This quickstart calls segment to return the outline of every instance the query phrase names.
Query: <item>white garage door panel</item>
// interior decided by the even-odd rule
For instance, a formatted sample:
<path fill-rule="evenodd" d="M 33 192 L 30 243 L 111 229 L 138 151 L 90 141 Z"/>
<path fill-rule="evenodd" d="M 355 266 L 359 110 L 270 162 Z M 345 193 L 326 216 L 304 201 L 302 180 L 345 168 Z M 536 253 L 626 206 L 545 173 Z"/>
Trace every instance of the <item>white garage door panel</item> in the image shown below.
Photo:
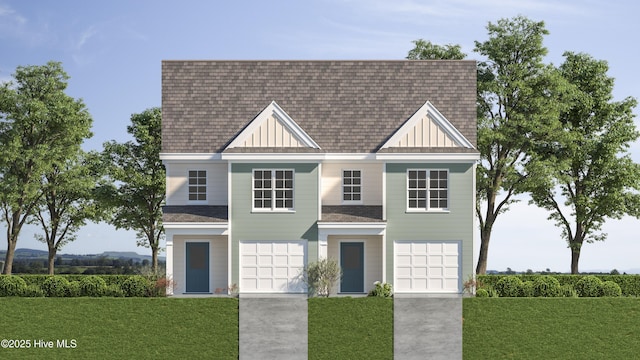
<path fill-rule="evenodd" d="M 299 277 L 305 264 L 307 244 L 304 240 L 298 241 L 240 241 L 241 262 L 240 267 L 240 292 L 278 293 L 298 293 L 306 291 L 304 284 Z"/>
<path fill-rule="evenodd" d="M 461 242 L 457 241 L 452 242 L 424 241 L 396 241 L 394 250 L 395 256 L 395 291 L 400 292 L 424 293 L 428 292 L 441 293 L 456 293 L 460 292 Z"/>

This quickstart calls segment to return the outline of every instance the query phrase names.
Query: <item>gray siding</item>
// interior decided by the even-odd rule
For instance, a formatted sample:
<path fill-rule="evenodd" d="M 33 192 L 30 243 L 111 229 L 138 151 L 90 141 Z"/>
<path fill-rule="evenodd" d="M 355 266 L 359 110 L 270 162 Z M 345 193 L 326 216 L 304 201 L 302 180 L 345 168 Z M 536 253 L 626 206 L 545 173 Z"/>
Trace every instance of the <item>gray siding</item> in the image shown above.
<path fill-rule="evenodd" d="M 239 280 L 239 270 L 237 261 L 240 257 L 239 250 L 239 240 L 308 240 L 308 261 L 316 261 L 318 256 L 317 251 L 317 243 L 318 233 L 317 229 L 318 209 L 318 164 L 291 164 L 237 163 L 232 165 L 231 190 L 232 194 L 231 215 L 232 256 L 234 263 L 232 267 L 232 281 L 237 284 Z M 294 204 L 295 212 L 252 212 L 252 169 L 293 169 L 295 173 L 294 178 Z"/>
<path fill-rule="evenodd" d="M 462 281 L 473 273 L 473 261 L 474 199 L 473 164 L 444 164 L 440 163 L 408 164 L 394 164 L 386 164 L 387 218 L 387 268 L 387 281 L 392 282 L 394 278 L 394 240 L 431 240 L 435 241 L 454 240 L 462 240 Z M 449 211 L 441 213 L 434 212 L 422 213 L 407 212 L 407 169 L 449 169 Z"/>

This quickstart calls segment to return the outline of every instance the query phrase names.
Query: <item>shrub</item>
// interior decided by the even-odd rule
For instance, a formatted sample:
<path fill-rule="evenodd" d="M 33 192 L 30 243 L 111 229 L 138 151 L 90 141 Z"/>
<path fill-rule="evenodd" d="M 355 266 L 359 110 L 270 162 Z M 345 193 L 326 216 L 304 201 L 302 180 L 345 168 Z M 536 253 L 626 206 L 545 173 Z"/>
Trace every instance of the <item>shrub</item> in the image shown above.
<path fill-rule="evenodd" d="M 68 296 L 69 281 L 65 277 L 61 276 L 49 276 L 42 284 L 42 289 L 47 297 L 63 297 Z"/>
<path fill-rule="evenodd" d="M 40 286 L 36 285 L 26 285 L 22 294 L 22 296 L 27 297 L 44 297 L 45 295 L 44 291 L 42 290 Z"/>
<path fill-rule="evenodd" d="M 309 293 L 313 295 L 328 297 L 338 281 L 342 277 L 342 272 L 336 260 L 329 258 L 325 258 L 315 262 L 311 263 L 304 268 L 304 280 L 307 285 Z"/>
<path fill-rule="evenodd" d="M 126 297 L 142 297 L 149 296 L 151 292 L 151 283 L 148 279 L 143 276 L 139 275 L 135 275 L 130 277 L 123 282 L 121 287 Z"/>
<path fill-rule="evenodd" d="M 368 296 L 376 297 L 391 298 L 393 295 L 392 289 L 392 285 L 388 283 L 382 283 L 378 281 L 377 280 L 374 284 L 374 289 L 373 289 L 369 292 Z"/>
<path fill-rule="evenodd" d="M 105 288 L 104 292 L 104 296 L 113 297 L 125 297 L 125 293 L 120 286 L 121 285 L 115 284 L 111 284 L 113 285 L 107 285 Z"/>
<path fill-rule="evenodd" d="M 561 294 L 561 287 L 559 281 L 555 277 L 548 275 L 542 275 L 533 281 L 534 296 L 539 297 L 559 297 Z"/>
<path fill-rule="evenodd" d="M 106 281 L 102 278 L 98 276 L 93 275 L 89 275 L 82 278 L 79 283 L 80 289 L 80 295 L 83 296 L 98 297 L 103 296 L 106 290 L 107 286 Z"/>
<path fill-rule="evenodd" d="M 172 294 L 175 289 L 177 285 L 173 279 L 165 277 L 161 277 L 156 280 L 154 286 L 154 296 L 158 296 L 163 297 L 167 295 L 167 289 L 172 289 Z M 216 289 L 216 293 L 219 293 L 218 289 Z M 230 291 L 227 292 L 230 294 Z"/>
<path fill-rule="evenodd" d="M 520 295 L 522 286 L 522 281 L 519 277 L 515 276 L 507 276 L 500 279 L 495 285 L 495 289 L 500 297 L 516 297 Z"/>
<path fill-rule="evenodd" d="M 487 286 L 486 289 L 489 297 L 491 297 L 495 298 L 499 297 L 499 295 L 497 291 L 492 287 L 491 286 Z"/>
<path fill-rule="evenodd" d="M 21 277 L 13 275 L 4 275 L 0 277 L 0 296 L 22 296 L 23 292 L 24 292 L 27 285 L 25 281 Z"/>
<path fill-rule="evenodd" d="M 577 292 L 580 297 L 596 297 L 600 296 L 602 289 L 602 281 L 594 275 L 589 275 L 583 277 L 577 282 L 575 287 Z"/>
<path fill-rule="evenodd" d="M 80 283 L 77 281 L 69 281 L 67 287 L 67 289 L 66 296 L 71 297 L 77 297 L 81 296 L 81 290 Z"/>
<path fill-rule="evenodd" d="M 477 290 L 476 291 L 476 297 L 489 297 L 488 291 L 486 289 L 482 288 Z"/>
<path fill-rule="evenodd" d="M 578 297 L 578 295 L 576 291 L 573 286 L 569 284 L 566 284 L 561 286 L 561 296 L 564 297 Z"/>
<path fill-rule="evenodd" d="M 601 295 L 607 297 L 620 297 L 622 293 L 621 288 L 618 284 L 613 281 L 604 281 L 602 284 L 601 291 Z"/>
<path fill-rule="evenodd" d="M 521 292 L 520 296 L 523 297 L 534 297 L 535 294 L 533 281 L 524 281 L 521 288 Z"/>

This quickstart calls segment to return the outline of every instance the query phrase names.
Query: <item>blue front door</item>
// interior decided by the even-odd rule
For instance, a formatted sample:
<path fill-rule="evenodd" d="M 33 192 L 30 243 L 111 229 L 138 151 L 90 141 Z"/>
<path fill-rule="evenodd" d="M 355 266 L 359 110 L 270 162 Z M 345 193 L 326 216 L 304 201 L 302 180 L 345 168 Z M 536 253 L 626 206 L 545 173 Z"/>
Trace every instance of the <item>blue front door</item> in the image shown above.
<path fill-rule="evenodd" d="M 340 291 L 347 293 L 360 293 L 364 292 L 364 243 L 360 242 L 342 242 L 340 245 L 340 265 L 343 273 Z"/>
<path fill-rule="evenodd" d="M 186 292 L 202 292 L 206 293 L 210 292 L 209 285 L 209 243 L 205 242 L 186 242 Z"/>

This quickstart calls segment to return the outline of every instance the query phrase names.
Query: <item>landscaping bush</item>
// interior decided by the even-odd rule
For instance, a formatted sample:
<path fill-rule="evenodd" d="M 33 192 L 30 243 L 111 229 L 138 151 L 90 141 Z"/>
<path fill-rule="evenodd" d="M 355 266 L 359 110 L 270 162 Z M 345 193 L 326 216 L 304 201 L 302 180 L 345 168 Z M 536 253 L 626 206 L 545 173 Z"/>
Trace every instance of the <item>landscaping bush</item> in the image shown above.
<path fill-rule="evenodd" d="M 621 288 L 616 282 L 612 281 L 604 281 L 602 284 L 601 291 L 601 295 L 607 297 L 617 297 L 621 296 L 622 293 Z"/>
<path fill-rule="evenodd" d="M 80 296 L 100 297 L 104 295 L 107 289 L 107 285 L 104 279 L 100 277 L 93 275 L 89 275 L 82 278 L 79 283 L 80 289 Z"/>
<path fill-rule="evenodd" d="M 393 295 L 392 289 L 392 285 L 388 283 L 382 283 L 378 281 L 377 280 L 374 284 L 375 287 L 369 292 L 368 296 L 376 297 L 391 298 Z"/>
<path fill-rule="evenodd" d="M 41 287 L 44 293 L 48 297 L 65 297 L 69 295 L 69 281 L 65 277 L 61 276 L 50 276 L 43 282 Z"/>
<path fill-rule="evenodd" d="M 486 289 L 489 297 L 495 298 L 499 297 L 499 295 L 497 291 L 492 287 L 487 287 Z"/>
<path fill-rule="evenodd" d="M 66 296 L 69 297 L 77 297 L 81 296 L 81 290 L 80 283 L 77 281 L 69 281 L 68 285 L 67 286 L 67 291 Z"/>
<path fill-rule="evenodd" d="M 521 292 L 520 296 L 523 297 L 534 297 L 535 294 L 533 281 L 524 281 L 521 288 Z"/>
<path fill-rule="evenodd" d="M 111 284 L 113 285 L 108 285 L 105 287 L 104 296 L 111 297 L 125 297 L 125 293 L 120 286 L 121 285 L 115 284 Z"/>
<path fill-rule="evenodd" d="M 23 297 L 44 297 L 45 295 L 44 291 L 37 285 L 26 285 L 22 294 Z"/>
<path fill-rule="evenodd" d="M 476 297 L 489 297 L 488 291 L 486 289 L 482 288 L 476 290 Z"/>
<path fill-rule="evenodd" d="M 576 291 L 573 286 L 569 284 L 564 284 L 566 285 L 561 285 L 561 296 L 564 297 L 578 297 L 578 295 Z"/>
<path fill-rule="evenodd" d="M 561 287 L 559 281 L 555 277 L 548 275 L 542 275 L 533 281 L 534 296 L 539 297 L 557 297 L 561 296 Z"/>
<path fill-rule="evenodd" d="M 307 285 L 309 293 L 313 295 L 328 297 L 338 281 L 339 281 L 342 275 L 341 269 L 335 259 L 325 258 L 315 262 L 311 263 L 304 268 L 304 280 Z"/>
<path fill-rule="evenodd" d="M 123 282 L 121 287 L 126 297 L 142 297 L 149 296 L 152 291 L 152 285 L 150 281 L 146 278 L 140 275 L 133 275 Z"/>
<path fill-rule="evenodd" d="M 7 296 L 22 296 L 24 291 L 27 286 L 26 282 L 22 278 L 18 276 L 12 275 L 5 275 L 0 277 L 0 296 L 4 297 Z"/>
<path fill-rule="evenodd" d="M 507 276 L 500 279 L 495 285 L 495 289 L 500 297 L 517 297 L 520 295 L 522 286 L 522 281 L 519 277 L 515 276 Z"/>
<path fill-rule="evenodd" d="M 577 292 L 580 297 L 597 297 L 601 295 L 602 287 L 602 281 L 597 277 L 593 275 L 589 275 L 581 278 L 576 284 L 575 288 Z"/>
<path fill-rule="evenodd" d="M 631 275 L 626 274 L 620 275 L 611 275 L 607 274 L 597 275 L 580 275 L 558 274 L 556 275 L 551 275 L 557 279 L 561 286 L 566 285 L 570 285 L 576 288 L 579 281 L 586 276 L 594 276 L 603 281 L 612 281 L 617 283 L 621 288 L 622 296 L 633 296 L 640 297 L 640 275 L 635 274 Z M 479 289 L 485 286 L 491 286 L 495 287 L 498 281 L 507 276 L 515 276 L 519 278 L 524 282 L 529 281 L 533 281 L 542 275 L 535 274 L 521 274 L 517 275 L 478 275 L 477 280 L 478 284 L 483 284 L 483 286 L 478 286 Z"/>

